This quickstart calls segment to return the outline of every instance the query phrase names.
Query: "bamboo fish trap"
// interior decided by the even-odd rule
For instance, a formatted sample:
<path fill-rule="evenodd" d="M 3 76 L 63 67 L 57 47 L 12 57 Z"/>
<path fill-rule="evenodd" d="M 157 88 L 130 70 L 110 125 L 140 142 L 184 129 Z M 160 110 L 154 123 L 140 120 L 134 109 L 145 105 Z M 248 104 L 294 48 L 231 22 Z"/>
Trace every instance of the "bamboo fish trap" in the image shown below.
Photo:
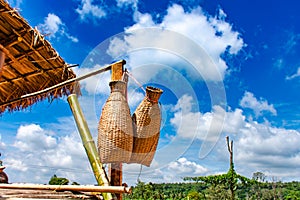
<path fill-rule="evenodd" d="M 130 161 L 133 145 L 133 131 L 132 120 L 130 114 L 130 110 L 127 101 L 125 97 L 125 93 L 127 89 L 126 83 L 122 81 L 111 81 L 110 84 L 111 91 L 110 95 L 105 104 L 103 108 L 98 127 L 98 152 L 102 163 L 127 163 Z"/>
<path fill-rule="evenodd" d="M 133 152 L 131 156 L 130 163 L 137 163 L 145 165 L 150 166 L 154 156 L 157 146 L 159 138 L 160 133 L 161 117 L 161 112 L 158 103 L 158 101 L 163 91 L 161 89 L 148 86 L 146 89 L 146 96 L 137 108 L 132 117 L 134 129 L 133 148 Z"/>

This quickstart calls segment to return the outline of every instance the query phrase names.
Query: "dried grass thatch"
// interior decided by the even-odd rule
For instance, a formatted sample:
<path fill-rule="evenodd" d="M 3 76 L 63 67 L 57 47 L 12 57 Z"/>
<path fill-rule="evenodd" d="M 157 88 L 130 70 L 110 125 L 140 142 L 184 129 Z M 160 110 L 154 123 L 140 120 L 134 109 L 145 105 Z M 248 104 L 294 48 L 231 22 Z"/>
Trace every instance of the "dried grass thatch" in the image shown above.
<path fill-rule="evenodd" d="M 56 98 L 76 92 L 79 93 L 79 86 L 77 82 L 72 82 L 72 83 L 35 96 L 22 99 L 21 96 L 31 93 L 39 91 L 70 79 L 75 78 L 74 72 L 70 69 L 69 69 L 67 64 L 59 55 L 51 45 L 36 29 L 32 28 L 24 18 L 4 0 L 0 0 L 0 53 L 0 80 L 0 114 L 6 110 L 12 111 L 22 109 L 44 99 L 51 101 Z M 3 55 L 5 55 L 3 66 L 1 66 L 1 57 L 3 61 Z"/>

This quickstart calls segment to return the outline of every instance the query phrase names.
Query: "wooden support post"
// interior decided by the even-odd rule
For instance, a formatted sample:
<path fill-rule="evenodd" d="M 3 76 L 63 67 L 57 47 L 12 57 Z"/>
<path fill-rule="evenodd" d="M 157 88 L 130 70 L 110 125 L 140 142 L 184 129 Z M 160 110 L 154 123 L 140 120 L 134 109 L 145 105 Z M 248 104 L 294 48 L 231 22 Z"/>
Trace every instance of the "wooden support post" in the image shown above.
<path fill-rule="evenodd" d="M 123 65 L 127 64 L 126 63 L 126 62 L 127 61 L 124 60 L 120 61 L 111 65 L 111 81 L 115 81 L 122 80 L 123 74 L 124 68 L 123 70 Z"/>
<path fill-rule="evenodd" d="M 109 172 L 110 182 L 112 186 L 121 186 L 122 184 L 122 163 L 113 163 L 109 165 Z M 111 81 L 113 81 L 122 80 L 123 76 L 124 70 L 123 66 L 127 63 L 126 62 L 125 60 L 122 61 L 112 65 L 111 68 Z M 118 200 L 122 200 L 122 194 L 116 194 L 116 196 Z"/>

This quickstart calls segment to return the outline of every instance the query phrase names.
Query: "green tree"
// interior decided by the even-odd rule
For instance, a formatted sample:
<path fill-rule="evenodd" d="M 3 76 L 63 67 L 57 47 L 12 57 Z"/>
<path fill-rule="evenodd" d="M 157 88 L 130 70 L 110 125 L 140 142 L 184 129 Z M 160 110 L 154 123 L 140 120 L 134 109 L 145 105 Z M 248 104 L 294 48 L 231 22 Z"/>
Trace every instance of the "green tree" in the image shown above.
<path fill-rule="evenodd" d="M 193 190 L 189 192 L 187 196 L 187 199 L 190 200 L 200 200 L 205 199 L 204 195 L 196 191 Z"/>
<path fill-rule="evenodd" d="M 254 180 L 261 182 L 265 182 L 266 176 L 264 173 L 260 172 L 254 172 L 252 178 Z"/>
<path fill-rule="evenodd" d="M 250 185 L 254 182 L 249 179 L 236 173 L 235 168 L 234 170 L 233 153 L 233 141 L 229 142 L 229 137 L 227 136 L 226 138 L 228 150 L 230 155 L 230 164 L 228 172 L 225 174 L 217 175 L 213 175 L 202 177 L 185 177 L 184 180 L 195 181 L 198 183 L 201 182 L 205 183 L 210 185 L 210 190 L 206 190 L 212 193 L 213 189 L 214 188 L 218 188 L 216 189 L 221 190 L 215 195 L 222 195 L 224 196 L 214 198 L 214 197 L 211 199 L 228 199 L 228 194 L 224 191 L 229 190 L 230 192 L 230 200 L 234 200 L 235 198 L 235 192 L 237 189 L 239 184 L 243 185 L 244 186 Z"/>
<path fill-rule="evenodd" d="M 69 184 L 69 180 L 65 178 L 59 177 L 58 177 L 54 174 L 49 181 L 49 184 L 52 185 L 67 185 Z"/>

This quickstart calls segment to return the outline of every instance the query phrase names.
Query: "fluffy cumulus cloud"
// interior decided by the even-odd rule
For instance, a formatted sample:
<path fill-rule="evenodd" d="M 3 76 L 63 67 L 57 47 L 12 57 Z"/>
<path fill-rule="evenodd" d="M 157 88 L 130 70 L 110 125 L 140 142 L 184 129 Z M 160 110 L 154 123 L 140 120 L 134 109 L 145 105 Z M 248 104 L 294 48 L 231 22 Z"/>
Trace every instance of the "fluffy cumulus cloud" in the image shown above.
<path fill-rule="evenodd" d="M 247 120 L 241 109 L 227 110 L 219 106 L 214 106 L 210 112 L 203 113 L 194 111 L 192 107 L 193 99 L 188 96 L 182 96 L 173 108 L 174 112 L 174 117 L 170 119 L 171 124 L 175 127 L 177 133 L 176 137 L 202 141 L 202 145 L 207 141 L 214 142 L 215 150 L 212 150 L 210 155 L 217 155 L 218 162 L 227 157 L 227 152 L 223 140 L 219 139 L 225 135 L 228 135 L 234 138 L 235 160 L 237 170 L 242 173 L 250 177 L 254 171 L 262 171 L 271 176 L 277 176 L 286 180 L 295 174 L 299 175 L 299 172 L 295 169 L 299 169 L 300 149 L 298 144 L 300 140 L 300 135 L 299 131 L 275 127 L 270 125 L 251 120 Z M 175 161 L 174 166 L 179 165 Z"/>
<path fill-rule="evenodd" d="M 185 11 L 182 6 L 176 4 L 168 8 L 167 13 L 159 23 L 154 20 L 150 14 L 144 13 L 136 12 L 134 16 L 136 23 L 132 26 L 126 28 L 124 37 L 119 37 L 111 40 L 111 45 L 108 50 L 108 54 L 114 57 L 138 52 L 139 56 L 133 54 L 129 56 L 129 65 L 134 66 L 143 64 L 146 62 L 152 62 L 170 65 L 170 61 L 175 66 L 180 66 L 180 60 L 186 60 L 194 66 L 201 74 L 202 78 L 206 80 L 215 80 L 219 81 L 223 80 L 225 74 L 228 67 L 221 56 L 226 52 L 233 55 L 237 54 L 245 45 L 238 32 L 234 31 L 231 25 L 225 21 L 225 14 L 222 10 L 218 16 L 209 16 L 203 12 L 200 7 L 188 12 Z M 146 49 L 151 49 L 152 52 L 142 52 Z"/>
<path fill-rule="evenodd" d="M 182 177 L 193 176 L 202 176 L 208 173 L 209 169 L 196 162 L 192 161 L 185 157 L 182 157 L 168 163 L 167 165 L 162 168 L 156 168 L 158 164 L 156 160 L 154 160 L 151 166 L 151 170 L 143 168 L 139 165 L 133 164 L 128 165 L 124 165 L 124 175 L 129 184 L 133 184 L 136 182 L 137 178 L 142 181 L 154 181 L 158 183 L 161 182 L 183 182 Z"/>
<path fill-rule="evenodd" d="M 16 139 L 17 139 L 14 145 L 17 148 L 21 151 L 37 151 L 51 149 L 57 145 L 56 140 L 52 135 L 54 135 L 50 132 L 48 132 L 42 129 L 39 125 L 34 124 L 30 124 L 32 125 L 20 126 L 17 132 Z"/>
<path fill-rule="evenodd" d="M 13 146 L 15 150 L 6 153 L 5 165 L 7 166 L 7 172 L 9 175 L 11 182 L 23 182 L 46 183 L 54 173 L 64 177 L 68 177 L 71 181 L 84 182 L 88 183 L 89 181 L 93 181 L 91 172 L 87 160 L 84 149 L 76 132 L 70 133 L 64 136 L 58 137 L 53 132 L 43 128 L 39 125 L 35 124 L 30 124 L 26 125 L 21 125 L 17 131 L 17 134 Z M 68 127 L 68 124 L 64 125 Z"/>
<path fill-rule="evenodd" d="M 59 27 L 62 26 L 62 22 L 60 18 L 56 15 L 51 13 L 50 12 L 46 18 L 45 17 L 44 24 L 46 29 L 54 35 L 55 35 L 56 32 L 59 31 Z"/>
<path fill-rule="evenodd" d="M 194 101 L 190 96 L 184 95 L 178 101 L 173 110 L 175 110 L 174 117 L 170 119 L 171 124 L 176 128 L 178 136 L 185 138 L 196 138 L 202 140 L 217 141 L 222 133 L 236 133 L 242 126 L 243 128 L 245 118 L 242 113 L 242 110 L 236 109 L 233 111 L 227 111 L 219 105 L 214 105 L 211 112 L 201 113 L 200 111 L 196 112 L 192 110 L 192 105 Z"/>
<path fill-rule="evenodd" d="M 129 90 L 128 93 L 128 103 L 130 107 L 135 107 L 144 99 L 145 95 L 145 94 L 142 93 L 134 90 Z"/>
<path fill-rule="evenodd" d="M 249 108 L 253 110 L 256 116 L 257 117 L 261 116 L 263 113 L 268 112 L 274 115 L 277 115 L 277 112 L 273 105 L 268 103 L 268 101 L 261 98 L 259 100 L 255 97 L 253 93 L 246 91 L 244 94 L 244 95 L 240 102 L 240 106 L 241 106 L 244 108 Z"/>
<path fill-rule="evenodd" d="M 98 94 L 103 94 L 108 95 L 110 92 L 109 86 L 110 78 L 109 73 L 107 74 L 101 74 L 95 75 L 81 81 L 80 84 L 81 84 L 81 88 L 88 92 L 89 95 Z M 87 74 L 93 71 L 95 71 L 103 67 L 98 64 L 95 64 L 93 67 L 89 68 L 76 68 L 74 69 L 75 73 L 79 76 Z"/>
<path fill-rule="evenodd" d="M 81 4 L 76 10 L 76 11 L 79 15 L 81 20 L 84 21 L 88 20 L 89 19 L 95 20 L 96 19 L 100 19 L 106 16 L 106 13 L 103 8 L 94 4 L 93 5 L 93 0 L 82 0 L 81 3 Z"/>
<path fill-rule="evenodd" d="M 177 161 L 173 162 L 172 162 L 168 165 L 167 169 L 178 175 L 184 175 L 188 176 L 189 175 L 194 176 L 198 176 L 208 171 L 208 169 L 194 162 L 190 161 L 186 158 L 182 157 L 184 158 L 179 158 Z"/>
<path fill-rule="evenodd" d="M 78 39 L 67 32 L 67 28 L 66 26 L 58 16 L 52 13 L 49 13 L 47 17 L 45 17 L 44 22 L 43 24 L 39 24 L 38 27 L 41 32 L 46 35 L 50 34 L 49 35 L 50 38 L 62 37 L 62 36 L 67 38 L 73 42 L 78 42 Z"/>
<path fill-rule="evenodd" d="M 236 162 L 240 171 L 250 174 L 256 171 L 261 171 L 271 176 L 275 176 L 287 180 L 300 175 L 298 170 L 300 166 L 300 150 L 299 146 L 300 138 L 300 133 L 295 130 L 290 130 L 281 128 L 273 127 L 255 122 L 251 122 L 246 124 L 240 131 L 240 136 L 235 142 L 236 155 L 235 158 Z M 247 168 L 242 166 L 247 164 Z"/>

